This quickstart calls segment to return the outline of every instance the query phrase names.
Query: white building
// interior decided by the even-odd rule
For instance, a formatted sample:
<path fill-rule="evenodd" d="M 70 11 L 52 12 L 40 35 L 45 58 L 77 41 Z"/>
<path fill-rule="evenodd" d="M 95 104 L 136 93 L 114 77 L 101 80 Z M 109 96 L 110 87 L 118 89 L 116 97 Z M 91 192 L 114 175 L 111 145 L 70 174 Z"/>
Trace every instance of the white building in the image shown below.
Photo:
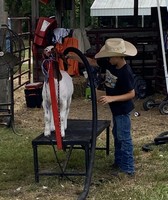
<path fill-rule="evenodd" d="M 110 18 L 115 18 L 115 27 L 118 27 L 118 22 L 120 18 L 124 19 L 125 16 L 127 16 L 127 21 L 128 21 L 130 17 L 131 22 L 134 14 L 134 0 L 103 0 L 105 1 L 99 0 L 95 0 L 92 5 L 90 9 L 90 15 L 93 16 Z M 144 25 L 145 19 L 149 19 L 150 17 L 153 13 L 154 7 L 156 10 L 157 6 L 157 0 L 138 0 L 138 13 L 139 17 L 141 20 L 141 26 L 144 27 Z M 160 7 L 166 9 L 167 6 L 168 8 L 168 0 L 158 0 Z"/>

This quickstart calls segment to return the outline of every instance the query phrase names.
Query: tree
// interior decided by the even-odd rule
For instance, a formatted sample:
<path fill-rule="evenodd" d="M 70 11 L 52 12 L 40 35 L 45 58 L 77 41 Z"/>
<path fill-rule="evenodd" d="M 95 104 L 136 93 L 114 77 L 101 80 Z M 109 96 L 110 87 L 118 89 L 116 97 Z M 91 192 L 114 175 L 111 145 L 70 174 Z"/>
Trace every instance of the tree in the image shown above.
<path fill-rule="evenodd" d="M 6 11 L 8 11 L 9 18 L 10 17 L 17 17 L 30 16 L 31 14 L 31 0 L 25 0 L 27 1 L 21 0 L 5 0 L 6 7 Z M 55 11 L 55 3 L 56 2 L 52 1 L 47 5 L 43 5 L 45 4 L 40 3 L 40 11 L 39 9 L 40 16 L 49 16 L 54 15 Z"/>
<path fill-rule="evenodd" d="M 8 13 L 9 17 L 16 17 L 31 16 L 31 0 L 5 0 L 6 10 Z M 42 16 L 47 16 L 47 17 L 55 15 L 56 5 L 57 1 L 55 0 L 51 0 L 49 4 L 45 5 L 39 2 L 40 3 L 39 10 L 39 15 Z M 92 4 L 94 0 L 86 0 L 85 14 L 86 18 L 85 17 L 86 26 L 90 25 L 91 21 L 90 12 L 91 3 Z M 75 13 L 76 17 L 77 25 L 79 28 L 80 18 L 80 0 L 75 0 Z M 65 9 L 64 12 L 64 21 L 66 22 L 68 21 L 69 15 L 67 11 Z M 67 22 L 66 24 L 68 26 Z"/>
<path fill-rule="evenodd" d="M 23 0 L 5 0 L 6 10 L 8 13 L 9 17 L 18 17 L 25 16 L 28 12 L 30 16 L 31 10 L 31 0 L 21 1 Z"/>

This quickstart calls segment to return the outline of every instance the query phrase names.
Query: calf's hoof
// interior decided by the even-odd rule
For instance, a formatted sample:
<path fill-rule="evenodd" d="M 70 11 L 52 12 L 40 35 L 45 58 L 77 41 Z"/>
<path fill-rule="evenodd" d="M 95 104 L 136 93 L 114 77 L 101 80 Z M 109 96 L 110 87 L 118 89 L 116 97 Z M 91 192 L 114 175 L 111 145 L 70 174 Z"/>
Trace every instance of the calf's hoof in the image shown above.
<path fill-rule="evenodd" d="M 63 130 L 61 130 L 61 135 L 63 139 L 65 136 L 65 131 Z"/>
<path fill-rule="evenodd" d="M 45 130 L 44 132 L 44 136 L 50 136 L 51 134 L 50 130 Z"/>

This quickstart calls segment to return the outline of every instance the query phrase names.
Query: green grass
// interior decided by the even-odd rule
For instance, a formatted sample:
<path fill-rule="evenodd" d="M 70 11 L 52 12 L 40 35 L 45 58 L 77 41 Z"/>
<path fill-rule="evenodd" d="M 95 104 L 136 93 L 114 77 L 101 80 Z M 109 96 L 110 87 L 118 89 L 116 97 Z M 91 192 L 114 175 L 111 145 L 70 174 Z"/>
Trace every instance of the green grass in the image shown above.
<path fill-rule="evenodd" d="M 40 177 L 40 183 L 35 183 L 34 179 L 33 158 L 33 154 L 31 142 L 34 137 L 37 136 L 38 130 L 36 130 L 32 135 L 32 131 L 22 129 L 16 130 L 23 135 L 21 136 L 14 134 L 10 128 L 0 127 L 0 200 L 14 200 L 51 199 L 49 200 L 56 199 L 60 200 L 65 199 L 70 200 L 76 199 L 83 189 L 84 183 L 84 178 L 80 177 L 70 177 L 70 180 L 65 178 L 61 179 L 57 177 Z M 168 162 L 167 145 L 163 145 L 162 147 L 156 147 L 152 152 L 145 152 L 141 151 L 141 146 L 144 144 L 140 142 L 141 143 L 135 144 L 136 173 L 135 178 L 130 178 L 123 176 L 121 180 L 111 175 L 110 165 L 113 159 L 113 149 L 111 148 L 110 154 L 107 158 L 104 151 L 96 151 L 95 160 L 91 186 L 89 192 L 88 199 L 105 200 L 164 200 L 168 199 Z M 39 153 L 40 167 L 43 169 L 58 169 L 52 147 L 39 147 Z M 77 169 L 82 170 L 84 166 L 84 155 L 83 150 L 74 150 L 70 161 L 69 168 L 73 170 Z M 61 150 L 58 154 L 60 160 L 63 161 L 66 155 Z M 98 141 L 99 145 L 102 145 L 102 141 Z M 45 185 L 48 188 L 44 188 Z"/>

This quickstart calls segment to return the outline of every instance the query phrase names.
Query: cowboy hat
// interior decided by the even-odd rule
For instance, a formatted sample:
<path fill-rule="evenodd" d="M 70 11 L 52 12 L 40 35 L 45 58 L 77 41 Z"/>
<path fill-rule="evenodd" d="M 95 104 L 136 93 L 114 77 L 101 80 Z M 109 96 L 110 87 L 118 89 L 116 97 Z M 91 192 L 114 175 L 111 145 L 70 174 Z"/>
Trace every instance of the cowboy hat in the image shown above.
<path fill-rule="evenodd" d="M 95 58 L 111 57 L 116 56 L 135 56 L 137 54 L 137 50 L 135 46 L 129 42 L 124 40 L 120 38 L 110 38 L 105 41 L 105 44 L 95 56 Z"/>

